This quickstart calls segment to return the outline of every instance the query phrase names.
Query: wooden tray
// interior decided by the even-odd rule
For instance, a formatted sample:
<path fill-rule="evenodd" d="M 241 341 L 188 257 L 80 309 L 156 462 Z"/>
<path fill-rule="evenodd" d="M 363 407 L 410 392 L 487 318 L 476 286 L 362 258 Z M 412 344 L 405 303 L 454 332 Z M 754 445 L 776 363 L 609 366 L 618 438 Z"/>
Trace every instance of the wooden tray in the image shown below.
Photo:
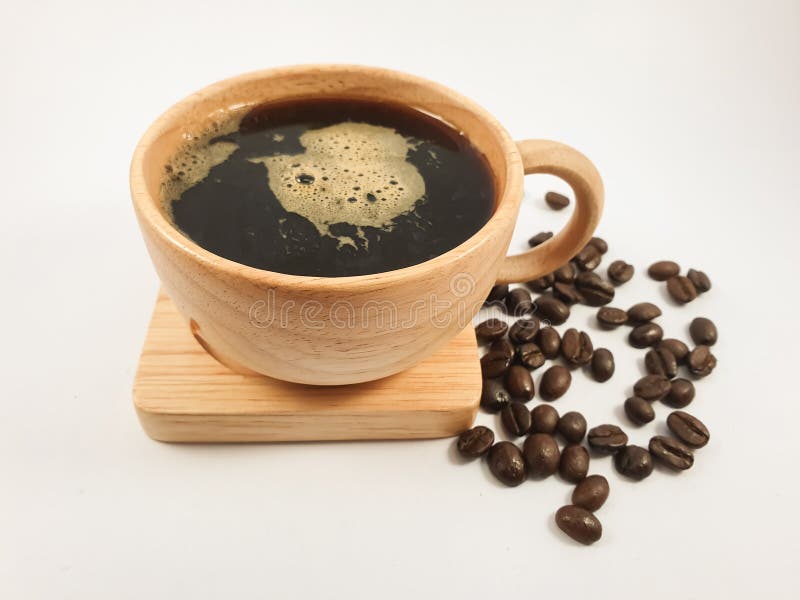
<path fill-rule="evenodd" d="M 141 355 L 133 387 L 134 405 L 145 432 L 153 439 L 168 442 L 237 442 L 433 438 L 455 435 L 470 427 L 476 415 L 481 389 L 481 374 L 473 328 L 469 326 L 435 355 L 403 372 L 377 381 L 345 386 L 310 386 L 285 382 L 261 376 L 238 374 L 223 366 L 204 351 L 191 334 L 188 326 L 163 290 L 159 294 Z"/>

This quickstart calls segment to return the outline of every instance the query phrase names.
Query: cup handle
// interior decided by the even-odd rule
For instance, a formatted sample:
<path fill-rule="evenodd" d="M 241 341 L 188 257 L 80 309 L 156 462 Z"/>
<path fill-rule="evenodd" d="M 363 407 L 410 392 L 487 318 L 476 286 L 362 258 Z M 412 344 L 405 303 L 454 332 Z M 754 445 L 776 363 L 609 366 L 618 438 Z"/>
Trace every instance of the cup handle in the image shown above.
<path fill-rule="evenodd" d="M 525 174 L 544 173 L 555 175 L 568 183 L 574 192 L 575 207 L 568 223 L 557 235 L 544 243 L 521 254 L 506 257 L 497 279 L 497 284 L 517 283 L 531 280 L 551 272 L 567 262 L 579 252 L 592 236 L 602 213 L 604 201 L 604 189 L 600 175 L 591 161 L 578 151 L 562 143 L 545 140 L 524 140 L 516 142 L 520 153 Z"/>

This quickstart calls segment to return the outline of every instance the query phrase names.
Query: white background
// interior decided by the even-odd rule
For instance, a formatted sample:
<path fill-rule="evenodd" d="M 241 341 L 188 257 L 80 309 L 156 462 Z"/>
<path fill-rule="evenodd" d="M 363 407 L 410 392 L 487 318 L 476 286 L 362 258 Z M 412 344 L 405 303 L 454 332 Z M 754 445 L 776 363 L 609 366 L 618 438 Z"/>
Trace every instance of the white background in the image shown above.
<path fill-rule="evenodd" d="M 800 545 L 797 437 L 798 299 L 798 170 L 800 163 L 800 2 L 520 2 L 348 1 L 169 2 L 141 0 L 134 3 L 66 2 L 3 4 L 0 16 L 2 215 L 0 219 L 2 345 L 0 349 L 0 595 L 4 598 L 306 598 L 511 597 L 786 598 L 794 596 Z M 459 464 L 450 441 L 197 446 L 164 445 L 147 439 L 137 423 L 129 397 L 132 378 L 158 285 L 136 226 L 128 194 L 127 171 L 132 148 L 148 124 L 172 103 L 210 82 L 245 71 L 277 65 L 320 61 L 365 63 L 409 71 L 447 84 L 483 104 L 517 137 L 550 137 L 576 146 L 595 161 L 605 180 L 608 204 L 599 232 L 612 246 L 606 260 L 623 258 L 635 263 L 639 276 L 619 291 L 615 306 L 651 299 L 663 305 L 666 333 L 684 338 L 692 316 L 712 316 L 721 330 L 718 370 L 700 383 L 692 411 L 709 425 L 713 437 L 690 471 L 674 476 L 659 469 L 641 484 L 620 480 L 608 459 L 593 460 L 591 471 L 609 476 L 612 497 L 598 513 L 605 535 L 593 548 L 577 546 L 553 527 L 553 512 L 567 501 L 572 488 L 556 478 L 511 489 L 499 486 L 479 463 Z M 634 430 L 621 417 L 620 406 L 641 371 L 641 353 L 626 345 L 623 332 L 595 332 L 590 308 L 578 308 L 572 320 L 617 354 L 618 375 L 602 386 L 579 374 L 558 410 L 580 409 L 592 423 L 620 422 L 641 445 L 663 425 Z M 713 278 L 714 290 L 683 309 L 666 300 L 661 286 L 641 275 L 648 264 L 663 257 L 703 269 Z M 512 249 L 522 250 L 529 235 L 567 220 L 543 207 L 542 192 L 565 185 L 544 177 L 531 177 Z M 669 410 L 657 405 L 659 424 Z"/>

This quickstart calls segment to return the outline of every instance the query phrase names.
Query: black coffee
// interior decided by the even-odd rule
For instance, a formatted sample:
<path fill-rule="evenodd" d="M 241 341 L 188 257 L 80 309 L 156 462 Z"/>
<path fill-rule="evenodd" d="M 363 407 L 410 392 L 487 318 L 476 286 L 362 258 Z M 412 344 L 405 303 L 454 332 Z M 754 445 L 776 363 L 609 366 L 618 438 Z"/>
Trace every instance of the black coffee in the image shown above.
<path fill-rule="evenodd" d="M 287 274 L 336 277 L 384 272 L 424 262 L 457 246 L 477 232 L 490 218 L 494 205 L 494 181 L 484 157 L 463 134 L 442 121 L 409 107 L 357 100 L 321 99 L 258 106 L 239 119 L 220 124 L 214 132 L 198 139 L 168 165 L 164 186 L 165 206 L 175 225 L 195 242 L 211 252 L 246 265 Z"/>

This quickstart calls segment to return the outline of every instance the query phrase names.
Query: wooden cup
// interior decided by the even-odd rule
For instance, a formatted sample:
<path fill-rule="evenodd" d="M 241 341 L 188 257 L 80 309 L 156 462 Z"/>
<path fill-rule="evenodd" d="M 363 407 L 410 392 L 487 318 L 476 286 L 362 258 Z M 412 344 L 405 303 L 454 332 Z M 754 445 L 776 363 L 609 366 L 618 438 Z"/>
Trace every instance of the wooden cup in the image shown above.
<path fill-rule="evenodd" d="M 560 143 L 541 140 L 514 141 L 500 124 L 476 103 L 441 85 L 411 75 L 378 68 L 343 65 L 308 65 L 258 71 L 215 83 L 174 105 L 150 126 L 133 153 L 130 178 L 133 203 L 148 251 L 164 286 L 200 344 L 220 362 L 241 373 L 257 373 L 292 382 L 323 385 L 349 384 L 381 378 L 404 370 L 437 351 L 468 324 L 495 283 L 523 282 L 542 276 L 568 261 L 588 242 L 596 227 L 603 208 L 603 186 L 597 170 L 583 154 Z M 187 140 L 228 116 L 265 102 L 327 96 L 401 103 L 434 114 L 465 134 L 485 155 L 495 178 L 496 202 L 493 216 L 477 233 L 454 249 L 421 264 L 379 274 L 334 278 L 288 275 L 249 267 L 210 253 L 177 230 L 163 212 L 160 189 L 166 163 Z M 523 193 L 523 174 L 548 173 L 561 177 L 572 187 L 576 201 L 572 217 L 562 231 L 545 243 L 516 256 L 506 257 Z"/>

